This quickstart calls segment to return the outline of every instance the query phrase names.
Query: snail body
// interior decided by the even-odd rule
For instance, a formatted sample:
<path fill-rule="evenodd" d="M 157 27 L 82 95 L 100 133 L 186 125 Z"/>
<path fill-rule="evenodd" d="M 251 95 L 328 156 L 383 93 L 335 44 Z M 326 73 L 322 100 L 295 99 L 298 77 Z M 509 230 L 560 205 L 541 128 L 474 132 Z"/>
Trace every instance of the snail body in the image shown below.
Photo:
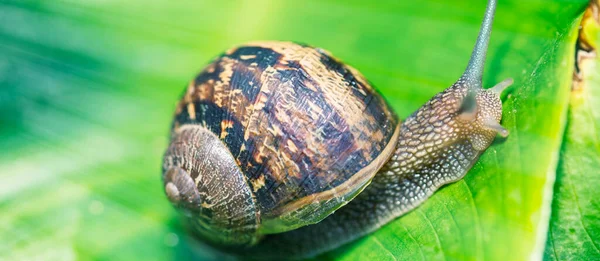
<path fill-rule="evenodd" d="M 163 179 L 167 197 L 186 217 L 192 229 L 202 240 L 219 247 L 250 253 L 255 257 L 276 258 L 284 256 L 307 257 L 334 248 L 370 232 L 419 205 L 441 186 L 461 179 L 498 134 L 505 136 L 509 133 L 499 124 L 502 114 L 500 92 L 513 81 L 507 80 L 488 90 L 481 88 L 482 71 L 496 2 L 490 0 L 476 46 L 466 71 L 456 83 L 434 97 L 402 123 L 385 100 L 357 70 L 341 62 L 322 49 L 288 42 L 263 42 L 251 43 L 231 49 L 216 59 L 191 82 L 177 107 L 171 131 L 171 142 L 165 154 L 163 164 Z"/>

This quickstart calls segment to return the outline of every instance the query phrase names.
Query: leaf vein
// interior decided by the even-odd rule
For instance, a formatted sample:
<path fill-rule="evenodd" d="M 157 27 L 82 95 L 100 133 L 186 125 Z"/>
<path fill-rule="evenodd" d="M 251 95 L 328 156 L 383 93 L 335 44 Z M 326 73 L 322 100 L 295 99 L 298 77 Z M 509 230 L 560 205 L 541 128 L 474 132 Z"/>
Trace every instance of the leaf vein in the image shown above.
<path fill-rule="evenodd" d="M 575 200 L 575 204 L 577 207 L 577 212 L 579 216 L 578 220 L 585 233 L 585 234 L 593 247 L 596 251 L 596 252 L 600 253 L 600 250 L 596 245 L 589 232 L 583 222 L 583 217 L 581 207 L 579 202 L 579 198 L 572 183 L 570 178 L 566 175 L 565 174 L 565 179 L 569 185 L 570 189 L 571 187 L 572 194 Z"/>
<path fill-rule="evenodd" d="M 446 260 L 446 255 L 442 245 L 441 242 L 439 235 L 437 231 L 434 227 L 430 219 L 427 217 L 425 213 L 420 210 L 418 210 L 418 214 L 419 212 L 424 218 L 433 231 L 435 235 L 437 243 L 439 246 L 442 253 L 442 257 Z"/>
<path fill-rule="evenodd" d="M 406 231 L 408 236 L 416 243 L 419 249 L 422 259 L 422 260 L 426 260 L 425 257 L 423 250 L 420 243 L 414 238 L 408 229 L 405 225 L 402 225 L 402 226 L 405 230 Z"/>
<path fill-rule="evenodd" d="M 474 197 L 474 195 L 472 191 L 467 183 L 463 178 L 461 182 L 466 188 L 469 193 L 469 197 L 471 202 L 471 206 L 473 210 L 474 214 L 475 224 L 477 233 L 475 241 L 476 245 L 477 260 L 484 260 L 485 258 L 484 256 L 480 256 L 481 243 L 482 237 L 482 233 L 479 216 L 478 210 L 475 204 Z"/>
<path fill-rule="evenodd" d="M 385 247 L 377 237 L 377 236 L 374 235 L 373 238 L 375 242 L 391 256 L 392 256 L 392 258 L 396 261 L 397 261 L 397 260 L 395 256 L 390 250 Z"/>

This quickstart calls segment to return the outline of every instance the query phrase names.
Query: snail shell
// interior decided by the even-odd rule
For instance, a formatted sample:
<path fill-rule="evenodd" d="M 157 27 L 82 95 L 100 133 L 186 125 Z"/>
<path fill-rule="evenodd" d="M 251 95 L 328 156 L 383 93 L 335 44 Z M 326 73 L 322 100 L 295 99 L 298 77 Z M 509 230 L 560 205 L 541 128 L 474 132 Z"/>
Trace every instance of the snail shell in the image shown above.
<path fill-rule="evenodd" d="M 177 108 L 172 130 L 172 141 L 164 157 L 163 176 L 167 195 L 171 202 L 187 213 L 197 233 L 213 242 L 231 245 L 253 245 L 262 235 L 284 232 L 318 222 L 348 202 L 364 188 L 394 151 L 399 134 L 398 119 L 384 99 L 375 91 L 358 71 L 342 63 L 323 50 L 288 42 L 263 42 L 247 44 L 230 50 L 216 59 L 192 81 Z"/>

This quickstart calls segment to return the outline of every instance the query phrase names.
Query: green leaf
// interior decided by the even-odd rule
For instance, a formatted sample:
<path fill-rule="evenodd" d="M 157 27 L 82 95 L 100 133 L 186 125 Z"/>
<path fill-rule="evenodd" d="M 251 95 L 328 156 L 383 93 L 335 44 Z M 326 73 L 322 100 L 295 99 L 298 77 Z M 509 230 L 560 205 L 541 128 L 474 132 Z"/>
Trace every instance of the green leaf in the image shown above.
<path fill-rule="evenodd" d="M 0 259 L 13 260 L 139 260 L 221 260 L 228 257 L 195 242 L 187 234 L 179 217 L 164 196 L 160 179 L 160 165 L 175 104 L 187 83 L 210 59 L 231 46 L 252 40 L 269 39 L 298 41 L 325 48 L 358 69 L 374 83 L 403 119 L 432 96 L 454 82 L 466 66 L 485 8 L 485 1 L 450 0 L 406 1 L 315 0 L 301 1 L 117 1 L 16 1 L 0 0 L 0 148 L 0 253 Z M 318 258 L 325 260 L 456 260 L 523 260 L 542 256 L 550 214 L 551 192 L 567 109 L 577 20 L 586 0 L 523 1 L 519 0 L 499 0 L 483 84 L 490 86 L 508 77 L 515 78 L 514 87 L 505 100 L 503 124 L 512 132 L 506 141 L 497 141 L 481 158 L 464 180 L 443 188 L 422 206 L 371 235 Z"/>
<path fill-rule="evenodd" d="M 549 260 L 592 260 L 600 258 L 600 199 L 598 195 L 600 160 L 600 102 L 600 71 L 597 66 L 600 60 L 597 56 L 593 58 L 584 58 L 582 64 L 582 71 L 584 78 L 583 84 L 574 90 L 571 96 L 566 133 L 564 143 L 561 149 L 561 154 L 554 191 L 554 201 L 552 205 L 552 215 L 544 259 Z M 598 47 L 600 31 L 597 23 L 588 24 L 586 28 Z"/>

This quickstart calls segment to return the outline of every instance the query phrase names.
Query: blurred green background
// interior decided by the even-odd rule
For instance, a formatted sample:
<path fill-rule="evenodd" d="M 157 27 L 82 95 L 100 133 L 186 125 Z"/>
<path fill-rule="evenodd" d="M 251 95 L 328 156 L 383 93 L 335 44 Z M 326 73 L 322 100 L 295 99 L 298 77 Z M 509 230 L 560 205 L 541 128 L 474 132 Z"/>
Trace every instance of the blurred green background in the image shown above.
<path fill-rule="evenodd" d="M 175 104 L 189 81 L 213 58 L 229 47 L 253 40 L 292 40 L 324 48 L 361 71 L 383 94 L 403 119 L 432 96 L 454 82 L 466 66 L 487 1 L 447 0 L 401 1 L 319 0 L 295 1 L 256 0 L 250 1 L 144 1 L 92 0 L 20 1 L 0 0 L 0 222 L 0 260 L 142 260 L 195 259 L 220 260 L 226 257 L 196 244 L 187 236 L 177 215 L 164 197 L 160 177 L 161 156 L 168 142 L 168 132 Z M 554 177 L 566 118 L 577 24 L 587 0 L 523 1 L 499 1 L 484 79 L 485 87 L 509 77 L 515 78 L 515 91 L 506 98 L 503 124 L 512 131 L 509 139 L 495 143 L 464 180 L 445 188 L 422 207 L 370 237 L 323 256 L 318 259 L 363 260 L 367 259 L 400 260 L 518 260 L 542 257 L 550 213 Z M 597 250 L 596 237 L 590 239 Z"/>

